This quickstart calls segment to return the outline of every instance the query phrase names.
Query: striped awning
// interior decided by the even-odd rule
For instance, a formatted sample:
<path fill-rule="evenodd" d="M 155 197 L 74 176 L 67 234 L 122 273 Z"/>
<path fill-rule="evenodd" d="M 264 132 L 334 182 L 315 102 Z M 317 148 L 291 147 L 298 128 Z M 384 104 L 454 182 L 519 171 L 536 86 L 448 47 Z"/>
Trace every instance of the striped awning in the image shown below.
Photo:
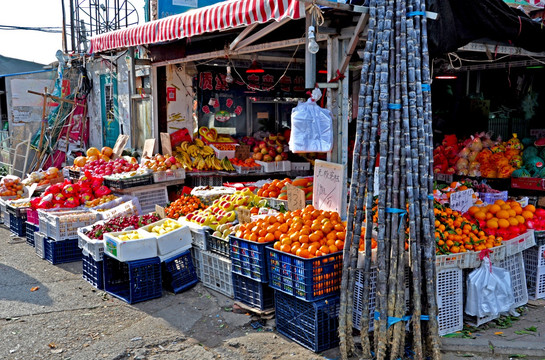
<path fill-rule="evenodd" d="M 285 18 L 298 19 L 305 17 L 305 1 L 291 0 L 230 0 L 194 10 L 138 25 L 102 34 L 91 38 L 90 53 L 94 53 L 118 48 L 122 48 L 140 45 L 165 42 L 199 35 L 210 32 L 245 26 L 256 23 L 264 23 L 272 20 L 279 21 Z"/>

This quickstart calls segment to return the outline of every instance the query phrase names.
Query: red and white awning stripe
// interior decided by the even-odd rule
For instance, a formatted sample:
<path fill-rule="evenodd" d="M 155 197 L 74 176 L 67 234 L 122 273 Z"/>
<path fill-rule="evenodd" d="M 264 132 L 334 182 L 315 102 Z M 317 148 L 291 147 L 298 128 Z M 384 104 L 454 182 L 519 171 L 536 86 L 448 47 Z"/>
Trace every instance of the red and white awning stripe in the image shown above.
<path fill-rule="evenodd" d="M 285 18 L 298 19 L 305 17 L 305 2 L 296 0 L 231 0 L 179 14 L 143 24 L 99 35 L 91 38 L 90 52 L 94 53 L 119 48 L 170 41 L 199 35 L 210 32 L 232 28 L 247 26 L 254 23 L 264 23 L 272 20 L 279 21 Z"/>

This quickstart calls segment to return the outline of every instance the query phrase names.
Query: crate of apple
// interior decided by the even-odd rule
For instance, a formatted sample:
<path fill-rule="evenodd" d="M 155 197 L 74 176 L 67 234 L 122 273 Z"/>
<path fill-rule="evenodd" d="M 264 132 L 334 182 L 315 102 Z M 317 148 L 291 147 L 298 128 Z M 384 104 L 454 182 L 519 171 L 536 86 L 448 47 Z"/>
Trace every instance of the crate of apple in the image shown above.
<path fill-rule="evenodd" d="M 284 151 L 284 146 L 280 144 L 271 145 L 271 144 L 264 141 L 260 141 L 257 145 L 253 147 L 253 156 L 252 156 L 254 160 L 267 162 L 280 161 L 287 160 L 288 156 L 287 152 Z"/>
<path fill-rule="evenodd" d="M 138 170 L 139 165 L 133 157 L 130 161 L 125 158 L 119 158 L 112 161 L 106 161 L 102 159 L 94 160 L 85 164 L 83 168 L 84 171 L 89 171 L 93 174 L 98 175 L 106 175 L 119 174 Z"/>
<path fill-rule="evenodd" d="M 162 171 L 171 170 L 183 169 L 183 165 L 173 156 L 157 154 L 150 158 L 144 158 L 142 162 L 142 166 L 150 169 L 156 172 Z"/>

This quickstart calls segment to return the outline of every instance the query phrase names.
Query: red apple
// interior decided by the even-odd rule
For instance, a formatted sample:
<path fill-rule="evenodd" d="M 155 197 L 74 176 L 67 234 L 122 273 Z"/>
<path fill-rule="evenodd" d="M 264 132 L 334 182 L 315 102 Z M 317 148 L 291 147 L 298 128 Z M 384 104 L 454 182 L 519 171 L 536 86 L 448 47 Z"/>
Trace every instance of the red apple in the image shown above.
<path fill-rule="evenodd" d="M 267 154 L 268 155 L 264 155 L 263 157 L 263 161 L 267 162 L 271 162 L 273 161 L 273 157 L 272 156 Z"/>
<path fill-rule="evenodd" d="M 280 145 L 279 144 L 276 148 L 276 152 L 279 154 L 280 154 L 284 151 L 284 147 Z"/>
<path fill-rule="evenodd" d="M 261 148 L 258 146 L 254 146 L 253 148 L 253 152 L 255 153 L 260 152 Z"/>
<path fill-rule="evenodd" d="M 269 149 L 268 155 L 269 154 L 273 159 L 277 154 L 275 149 L 274 149 Z"/>
<path fill-rule="evenodd" d="M 260 141 L 258 145 L 259 147 L 259 148 L 263 149 L 267 147 L 267 145 L 264 141 Z"/>
<path fill-rule="evenodd" d="M 263 158 L 263 154 L 260 152 L 256 153 L 254 153 L 253 158 L 256 160 L 261 161 Z"/>
<path fill-rule="evenodd" d="M 261 151 L 262 154 L 265 155 L 269 153 L 268 149 L 266 148 L 262 148 Z"/>
<path fill-rule="evenodd" d="M 283 157 L 279 154 L 275 156 L 274 160 L 277 161 L 282 161 L 283 159 Z"/>

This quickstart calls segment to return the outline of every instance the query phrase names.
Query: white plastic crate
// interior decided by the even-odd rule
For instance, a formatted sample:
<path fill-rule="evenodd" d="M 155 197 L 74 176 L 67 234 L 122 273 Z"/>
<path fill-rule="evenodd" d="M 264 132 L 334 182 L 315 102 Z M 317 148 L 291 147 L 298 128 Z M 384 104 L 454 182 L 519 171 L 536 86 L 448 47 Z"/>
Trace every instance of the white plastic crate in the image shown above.
<path fill-rule="evenodd" d="M 503 241 L 506 248 L 506 257 L 516 254 L 520 253 L 525 250 L 535 245 L 536 244 L 534 234 L 534 230 L 528 230 L 527 232 L 519 236 L 512 239 Z"/>
<path fill-rule="evenodd" d="M 221 150 L 212 144 L 210 146 L 214 151 L 217 158 L 221 160 L 225 158 L 226 157 L 229 159 L 231 159 L 235 157 L 236 150 L 236 146 L 238 146 L 238 144 L 231 144 L 229 145 L 232 146 L 234 145 L 234 149 L 232 150 Z"/>
<path fill-rule="evenodd" d="M 511 281 L 515 302 L 513 307 L 519 307 L 525 305 L 528 301 L 528 292 L 523 258 L 522 253 L 519 253 L 506 257 L 505 260 L 498 262 L 497 266 L 506 270 L 510 272 Z"/>
<path fill-rule="evenodd" d="M 255 162 L 263 167 L 263 172 L 267 173 L 276 172 L 276 166 L 275 162 L 269 162 L 257 161 Z"/>
<path fill-rule="evenodd" d="M 104 252 L 105 244 L 104 240 L 93 239 L 89 238 L 86 234 L 91 230 L 94 225 L 103 224 L 104 222 L 100 221 L 96 223 L 83 228 L 78 228 L 78 247 L 86 252 L 96 261 L 103 261 L 103 256 Z"/>
<path fill-rule="evenodd" d="M 186 175 L 185 174 L 185 170 L 183 169 L 177 169 L 170 172 L 162 171 L 158 171 L 153 173 L 153 178 L 155 183 L 163 182 L 168 181 L 185 179 Z"/>
<path fill-rule="evenodd" d="M 543 253 L 539 253 L 541 247 L 535 247 L 525 250 L 523 253 L 525 272 L 529 299 L 536 300 L 536 299 L 545 298 L 545 266 L 539 266 Z"/>
<path fill-rule="evenodd" d="M 229 297 L 233 298 L 233 290 L 231 268 L 231 260 L 207 251 L 202 251 L 202 267 L 201 280 L 204 286 L 219 292 Z"/>
<path fill-rule="evenodd" d="M 202 252 L 199 248 L 193 247 L 190 250 L 193 262 L 197 275 L 198 279 L 202 281 L 202 260 Z"/>
<path fill-rule="evenodd" d="M 506 255 L 506 245 L 501 245 L 488 249 L 490 252 L 489 257 L 492 265 L 496 266 L 501 261 L 505 259 Z M 468 257 L 468 268 L 478 268 L 481 264 L 482 260 L 480 260 L 480 252 L 471 251 L 465 253 Z"/>
<path fill-rule="evenodd" d="M 189 228 L 191 232 L 192 240 L 192 244 L 202 250 L 207 250 L 206 245 L 206 237 L 207 235 L 205 229 L 201 226 L 197 224 L 189 222 L 183 221 L 178 220 L 183 224 L 186 223 L 186 224 Z"/>
<path fill-rule="evenodd" d="M 188 226 L 183 225 L 172 219 L 166 218 L 140 228 L 140 229 L 152 236 L 156 237 L 157 249 L 158 255 L 165 255 L 184 247 L 191 245 L 192 240 L 192 236 Z M 170 222 L 179 226 L 179 227 L 167 233 L 160 235 L 152 232 L 151 229 L 155 226 L 160 226 L 166 222 Z"/>
<path fill-rule="evenodd" d="M 37 255 L 38 256 L 42 259 L 45 259 L 45 245 L 44 245 L 46 237 L 48 236 L 41 232 L 35 232 L 34 236 L 35 242 L 35 251 Z"/>
<path fill-rule="evenodd" d="M 90 225 L 96 222 L 98 217 L 96 213 L 86 210 L 55 211 L 51 210 L 39 210 L 39 231 L 45 233 L 50 238 L 56 241 L 60 241 L 70 239 L 74 239 L 78 238 L 77 232 L 78 228 Z"/>
<path fill-rule="evenodd" d="M 104 234 L 105 248 L 103 252 L 121 262 L 124 262 L 143 259 L 152 258 L 157 256 L 157 239 L 147 232 L 138 229 L 136 230 L 132 230 L 108 233 Z M 124 241 L 119 239 L 118 236 L 132 231 L 136 231 L 140 233 L 142 237 L 141 239 L 129 240 Z"/>
<path fill-rule="evenodd" d="M 463 269 L 471 267 L 471 255 L 468 251 L 463 253 L 457 253 L 442 255 L 436 255 L 436 267 L 439 271 L 441 269 L 456 268 Z"/>
<path fill-rule="evenodd" d="M 436 284 L 438 308 L 438 317 L 439 335 L 441 336 L 458 331 L 463 330 L 463 281 L 462 270 L 458 268 L 451 268 L 437 271 L 437 279 Z"/>
<path fill-rule="evenodd" d="M 143 213 L 138 198 L 133 196 L 128 195 L 124 195 L 116 199 L 105 204 L 100 205 L 92 209 L 92 211 L 97 213 L 100 219 L 110 219 L 119 216 L 143 215 Z"/>
<path fill-rule="evenodd" d="M 277 172 L 287 172 L 292 170 L 290 161 L 284 160 L 286 161 L 276 161 L 275 164 L 275 168 Z"/>
<path fill-rule="evenodd" d="M 291 170 L 294 171 L 309 171 L 310 169 L 310 163 L 308 162 L 291 162 Z"/>
<path fill-rule="evenodd" d="M 545 267 L 545 245 L 540 245 L 542 246 L 536 246 L 528 249 L 524 251 L 524 257 L 525 261 L 531 261 L 533 267 L 541 268 Z"/>
<path fill-rule="evenodd" d="M 168 194 L 166 186 L 151 186 L 144 190 L 135 191 L 131 192 L 124 192 L 127 194 L 137 197 L 139 201 L 141 208 L 143 214 L 147 214 L 155 211 L 155 205 L 165 206 L 168 202 Z"/>
<path fill-rule="evenodd" d="M 353 304 L 353 328 L 359 330 L 361 329 L 360 324 L 363 307 L 363 293 L 364 271 L 363 269 L 357 269 L 355 272 L 354 295 Z M 371 271 L 370 275 L 369 284 L 368 304 L 369 308 L 369 331 L 373 331 L 374 327 L 374 317 L 376 297 L 377 271 L 377 267 L 371 267 Z M 406 311 L 409 307 L 410 302 L 409 295 L 410 279 L 408 266 L 405 269 L 405 291 Z"/>

